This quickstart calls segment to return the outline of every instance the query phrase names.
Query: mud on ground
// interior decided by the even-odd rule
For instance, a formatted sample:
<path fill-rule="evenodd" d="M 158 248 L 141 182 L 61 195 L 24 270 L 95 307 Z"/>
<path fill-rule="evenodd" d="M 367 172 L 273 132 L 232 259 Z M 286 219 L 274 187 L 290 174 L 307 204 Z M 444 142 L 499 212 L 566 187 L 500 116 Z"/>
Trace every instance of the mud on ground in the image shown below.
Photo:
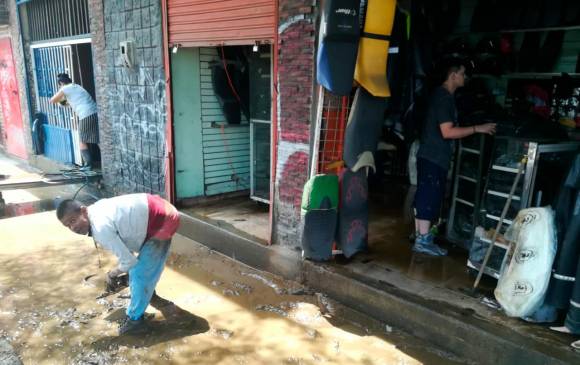
<path fill-rule="evenodd" d="M 53 211 L 0 220 L 0 338 L 11 345 L 24 364 L 289 364 L 387 364 L 454 363 L 458 360 L 449 355 L 424 347 L 387 324 L 369 321 L 325 297 L 293 282 L 288 282 L 239 264 L 183 238 L 178 238 L 157 289 L 158 294 L 176 304 L 158 310 L 148 307 L 147 331 L 139 335 L 117 336 L 117 320 L 123 317 L 129 294 L 127 290 L 99 300 L 95 299 L 103 290 L 104 273 L 113 267 L 116 260 L 103 250 L 96 251 L 90 238 L 74 235 L 59 224 Z"/>

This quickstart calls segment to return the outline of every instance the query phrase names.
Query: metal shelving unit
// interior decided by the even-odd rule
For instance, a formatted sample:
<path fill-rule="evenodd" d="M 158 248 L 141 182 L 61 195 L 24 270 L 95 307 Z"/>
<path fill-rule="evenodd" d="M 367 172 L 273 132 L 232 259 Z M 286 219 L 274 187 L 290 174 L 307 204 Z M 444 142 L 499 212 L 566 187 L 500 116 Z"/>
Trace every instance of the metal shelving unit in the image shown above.
<path fill-rule="evenodd" d="M 503 229 L 499 232 L 503 234 L 512 223 L 518 211 L 525 208 L 549 204 L 549 200 L 542 201 L 542 191 L 536 188 L 536 179 L 540 170 L 540 161 L 543 155 L 553 154 L 560 156 L 566 153 L 573 155 L 580 147 L 580 143 L 574 142 L 550 143 L 543 143 L 519 140 L 506 137 L 496 137 L 494 149 L 496 156 L 493 157 L 493 161 L 488 173 L 483 195 L 481 224 L 487 228 L 495 228 L 500 218 L 490 207 L 490 199 L 500 199 L 502 207 L 509 195 L 508 191 L 504 191 L 497 187 L 490 187 L 493 182 L 498 180 L 510 185 L 519 170 L 515 166 L 520 159 L 527 155 L 527 162 L 524 168 L 523 178 L 515 194 L 512 198 L 512 209 L 508 213 L 503 221 Z M 494 254 L 503 259 L 496 260 L 496 266 L 489 264 L 484 273 L 498 279 L 501 268 L 504 264 L 508 246 L 496 241 L 494 251 L 499 250 Z M 468 267 L 478 270 L 480 265 L 470 257 L 467 263 Z M 512 156 L 511 163 L 507 166 L 499 160 L 507 156 Z M 490 241 L 480 237 L 478 240 L 489 245 Z M 552 184 L 558 184 L 555 176 Z M 504 151 L 504 155 L 496 155 L 501 151 Z"/>

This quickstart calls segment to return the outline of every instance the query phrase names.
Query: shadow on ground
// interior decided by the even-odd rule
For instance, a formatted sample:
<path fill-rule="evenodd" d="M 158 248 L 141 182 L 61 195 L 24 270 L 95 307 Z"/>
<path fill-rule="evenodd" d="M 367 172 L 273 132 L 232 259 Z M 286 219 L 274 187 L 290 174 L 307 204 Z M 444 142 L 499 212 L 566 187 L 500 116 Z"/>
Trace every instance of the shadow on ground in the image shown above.
<path fill-rule="evenodd" d="M 186 337 L 207 332 L 210 328 L 208 321 L 201 317 L 195 315 L 171 303 L 160 308 L 156 308 L 163 314 L 163 319 L 153 318 L 146 318 L 144 328 L 140 331 L 130 335 L 130 333 L 118 336 L 105 336 L 91 344 L 96 350 L 104 350 L 119 346 L 129 346 L 137 348 L 144 348 Z M 118 322 L 125 317 L 125 311 L 122 307 L 110 313 L 105 319 L 112 322 Z"/>

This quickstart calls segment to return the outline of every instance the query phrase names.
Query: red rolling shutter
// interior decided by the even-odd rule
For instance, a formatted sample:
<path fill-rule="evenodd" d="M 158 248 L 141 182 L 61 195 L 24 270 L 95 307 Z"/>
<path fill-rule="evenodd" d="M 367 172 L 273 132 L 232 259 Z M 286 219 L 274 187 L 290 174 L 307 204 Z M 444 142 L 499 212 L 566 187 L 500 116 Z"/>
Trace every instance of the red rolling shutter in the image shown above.
<path fill-rule="evenodd" d="M 215 45 L 232 45 L 253 44 L 258 41 L 271 43 L 274 38 L 276 10 L 274 0 L 168 0 L 168 23 L 169 45 L 179 44 L 185 47 Z"/>

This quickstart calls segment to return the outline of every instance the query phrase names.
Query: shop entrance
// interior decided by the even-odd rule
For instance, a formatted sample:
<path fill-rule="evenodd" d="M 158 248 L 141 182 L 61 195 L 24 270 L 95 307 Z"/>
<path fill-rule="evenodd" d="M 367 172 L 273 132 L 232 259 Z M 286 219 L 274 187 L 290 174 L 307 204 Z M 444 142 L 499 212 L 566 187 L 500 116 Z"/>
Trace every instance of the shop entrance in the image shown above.
<path fill-rule="evenodd" d="M 409 164 L 409 155 L 411 151 L 411 143 L 407 142 L 404 135 L 413 134 L 402 131 L 400 124 L 394 124 L 386 114 L 378 136 L 376 149 L 373 153 L 373 167 L 363 167 L 368 183 L 368 221 L 367 238 L 368 252 L 362 251 L 350 258 L 343 257 L 339 246 L 335 260 L 346 263 L 348 268 L 356 272 L 378 274 L 377 280 L 386 272 L 399 272 L 414 280 L 445 286 L 449 289 L 468 288 L 474 281 L 466 265 L 467 255 L 465 249 L 446 238 L 446 224 L 450 203 L 445 203 L 442 212 L 442 220 L 435 228 L 438 232 L 438 241 L 450 250 L 450 254 L 443 258 L 435 258 L 413 253 L 411 249 L 414 241 L 414 221 L 413 204 L 416 188 L 416 171 L 413 160 Z M 345 143 L 359 143 L 345 140 L 347 126 L 355 95 L 340 97 L 320 89 L 320 99 L 319 112 L 320 122 L 317 126 L 318 143 L 317 162 L 313 167 L 314 173 L 341 174 L 344 170 Z M 485 278 L 481 286 L 493 290 L 493 280 Z M 447 191 L 452 190 L 451 179 Z M 449 201 L 450 191 L 447 195 Z"/>
<path fill-rule="evenodd" d="M 270 45 L 248 46 L 179 47 L 171 54 L 173 106 L 174 110 L 176 191 L 178 203 L 188 213 L 227 223 L 232 227 L 268 242 L 270 232 L 269 228 L 271 149 L 272 51 Z"/>
<path fill-rule="evenodd" d="M 84 88 L 95 101 L 95 89 L 93 73 L 92 56 L 90 39 L 72 40 L 73 41 L 39 43 L 32 46 L 36 101 L 37 109 L 34 122 L 44 124 L 45 141 L 44 146 L 44 154 L 49 158 L 64 163 L 82 165 L 82 160 L 80 152 L 78 124 L 78 117 L 73 113 L 71 108 L 65 108 L 59 105 L 50 104 L 49 100 L 59 89 L 56 76 L 60 73 L 67 73 L 71 78 L 73 83 L 77 84 Z"/>
<path fill-rule="evenodd" d="M 366 89 L 358 73 L 363 41 L 376 38 L 362 33 L 352 79 L 344 83 L 353 94 L 337 97 L 319 87 L 311 179 L 317 174 L 339 175 L 339 189 L 327 188 L 324 194 L 339 198 L 338 207 L 321 207 L 329 221 L 336 217 L 334 262 L 367 279 L 394 286 L 403 295 L 415 295 L 446 304 L 440 309 L 471 303 L 477 311 L 493 309 L 530 322 L 562 323 L 561 315 L 568 311 L 568 330 L 573 327 L 575 306 L 570 296 L 570 284 L 579 273 L 568 262 L 567 251 L 571 246 L 577 258 L 576 231 L 564 228 L 576 199 L 568 196 L 574 180 L 574 162 L 580 149 L 579 118 L 580 73 L 577 41 L 580 37 L 580 20 L 576 11 L 546 4 L 542 11 L 529 4 L 492 5 L 482 1 L 464 0 L 444 8 L 434 7 L 429 1 L 398 2 L 387 64 L 380 63 L 378 73 L 386 66 L 390 92 L 388 98 Z M 448 250 L 448 254 L 434 248 L 427 234 L 423 235 L 423 253 L 413 253 L 415 231 L 413 205 L 416 188 L 415 139 L 427 146 L 430 137 L 438 132 L 444 142 L 431 144 L 432 150 L 450 145 L 451 163 L 446 180 L 438 175 L 433 185 L 447 187 L 438 219 L 431 231 L 437 244 Z M 536 261 L 541 278 L 532 277 L 532 269 L 510 287 L 512 297 L 545 289 L 535 309 L 516 314 L 508 312 L 508 301 L 495 294 L 501 287 L 501 280 L 513 274 L 511 268 L 528 261 L 550 246 L 552 251 Z M 519 233 L 545 215 L 552 225 L 541 232 L 552 238 L 533 237 L 542 248 L 527 250 Z M 454 98 L 448 112 L 438 116 L 435 107 L 429 115 L 438 124 L 425 136 L 425 115 L 429 105 L 441 105 L 442 98 L 431 99 L 434 89 Z M 341 94 L 347 93 L 328 81 L 341 81 L 330 66 L 319 82 Z M 330 257 L 331 229 L 327 230 L 321 249 Z M 474 295 L 472 289 L 477 273 L 483 267 L 483 279 Z M 497 18 L 497 14 L 513 14 L 515 7 L 522 14 L 520 19 Z M 444 81 L 464 73 L 462 85 Z M 311 252 L 319 253 L 305 243 L 303 253 L 316 261 Z M 405 13 L 413 18 L 411 31 L 406 27 Z M 325 196 L 313 188 L 305 194 Z M 505 315 L 497 323 L 515 328 L 514 323 L 504 324 Z M 333 45 L 331 40 L 317 49 L 323 55 L 324 46 Z M 539 336 L 549 338 L 548 331 L 538 330 Z M 572 245 L 562 238 L 571 236 L 576 240 Z M 450 121 L 455 134 L 446 134 Z M 360 107 L 361 95 L 366 99 L 365 108 Z M 568 286 L 568 292 L 558 291 L 559 286 Z M 495 130 L 477 128 L 487 124 Z M 351 192 L 358 195 L 353 204 Z M 547 234 L 557 230 L 559 236 Z"/>

